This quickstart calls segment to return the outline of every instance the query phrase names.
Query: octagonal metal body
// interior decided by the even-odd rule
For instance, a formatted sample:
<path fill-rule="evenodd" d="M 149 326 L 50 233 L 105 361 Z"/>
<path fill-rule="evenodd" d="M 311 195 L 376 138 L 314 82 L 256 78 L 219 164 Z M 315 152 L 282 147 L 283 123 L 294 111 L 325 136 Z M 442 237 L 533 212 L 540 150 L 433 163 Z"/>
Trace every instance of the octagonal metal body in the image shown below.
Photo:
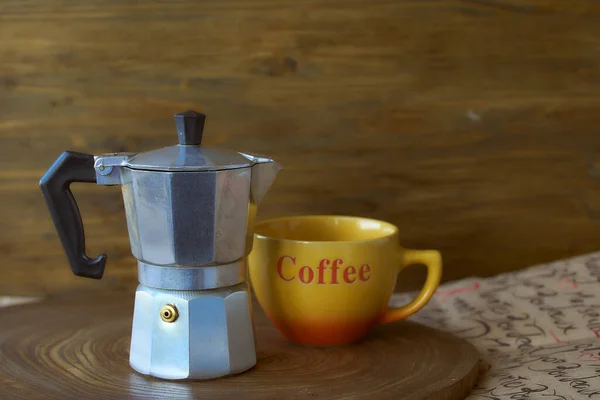
<path fill-rule="evenodd" d="M 255 365 L 256 359 L 250 297 L 246 277 L 246 258 L 252 249 L 254 224 L 257 208 L 282 168 L 276 161 L 264 156 L 201 145 L 206 115 L 191 110 L 175 115 L 179 144 L 139 153 L 124 152 L 95 155 L 73 152 L 64 152 L 42 178 L 40 185 L 74 275 L 97 279 L 102 278 L 107 257 L 104 253 L 93 259 L 85 253 L 85 236 L 80 214 L 69 187 L 72 182 L 94 182 L 100 185 L 121 185 L 132 255 L 137 257 L 139 286 L 136 292 L 129 364 L 140 373 L 167 379 L 209 379 L 242 372 Z"/>
<path fill-rule="evenodd" d="M 251 168 L 243 168 L 202 172 L 172 172 L 137 170 L 122 168 L 122 190 L 132 254 L 140 261 L 151 264 L 165 266 L 201 266 L 213 264 L 226 264 L 247 256 L 252 248 L 252 235 L 253 223 L 256 211 L 256 205 L 251 193 Z"/>
<path fill-rule="evenodd" d="M 211 379 L 243 372 L 253 367 L 256 363 L 255 343 L 251 312 L 251 302 L 247 284 L 244 283 L 227 288 L 207 291 L 178 291 L 157 289 L 139 285 L 136 292 L 130 352 L 130 366 L 140 373 L 166 379 Z M 165 322 L 160 315 L 161 309 L 166 305 L 174 306 L 179 314 L 175 322 Z"/>

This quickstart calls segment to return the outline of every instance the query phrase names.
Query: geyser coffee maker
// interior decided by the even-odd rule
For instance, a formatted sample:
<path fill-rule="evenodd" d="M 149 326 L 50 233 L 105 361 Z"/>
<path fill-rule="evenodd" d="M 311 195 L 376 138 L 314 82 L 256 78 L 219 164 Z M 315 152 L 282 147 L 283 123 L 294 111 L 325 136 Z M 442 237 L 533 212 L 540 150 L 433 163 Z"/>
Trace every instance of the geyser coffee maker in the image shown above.
<path fill-rule="evenodd" d="M 90 182 L 102 185 L 121 185 L 131 249 L 138 262 L 138 286 L 135 297 L 130 353 L 130 366 L 140 373 L 166 379 L 209 379 L 242 372 L 256 365 L 256 358 L 249 286 L 246 280 L 246 260 L 252 248 L 253 230 L 256 208 L 282 168 L 278 163 L 266 157 L 209 147 L 201 145 L 205 116 L 192 110 L 174 115 L 180 144 L 144 153 L 111 153 L 97 156 L 67 151 L 60 155 L 40 181 L 40 186 L 74 275 L 98 279 L 102 277 L 107 257 L 104 253 L 92 259 L 85 253 L 85 235 L 79 210 L 70 189 L 71 182 Z"/>

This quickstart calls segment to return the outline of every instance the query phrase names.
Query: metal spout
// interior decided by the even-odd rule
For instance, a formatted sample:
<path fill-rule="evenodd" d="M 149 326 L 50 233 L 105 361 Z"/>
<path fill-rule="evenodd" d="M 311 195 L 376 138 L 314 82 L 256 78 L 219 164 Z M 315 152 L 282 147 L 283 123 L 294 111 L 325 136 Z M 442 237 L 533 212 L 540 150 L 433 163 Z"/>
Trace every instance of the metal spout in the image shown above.
<path fill-rule="evenodd" d="M 278 174 L 284 169 L 281 165 L 275 161 L 269 158 L 255 155 L 245 154 L 243 155 L 257 163 L 252 166 L 251 181 L 251 193 L 255 204 L 257 205 L 261 202 L 265 195 L 272 185 Z"/>

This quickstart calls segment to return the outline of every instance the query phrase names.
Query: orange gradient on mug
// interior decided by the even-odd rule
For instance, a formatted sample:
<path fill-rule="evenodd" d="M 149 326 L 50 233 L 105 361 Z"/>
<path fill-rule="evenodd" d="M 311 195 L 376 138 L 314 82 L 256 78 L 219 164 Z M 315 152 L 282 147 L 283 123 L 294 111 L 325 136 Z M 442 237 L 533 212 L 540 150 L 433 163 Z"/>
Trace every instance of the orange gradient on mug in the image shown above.
<path fill-rule="evenodd" d="M 415 313 L 427 303 L 439 285 L 442 270 L 440 253 L 435 250 L 413 250 L 402 248 L 399 242 L 398 228 L 388 222 L 359 217 L 318 215 L 280 218 L 259 223 L 255 228 L 253 249 L 249 257 L 249 271 L 252 288 L 259 303 L 274 326 L 288 339 L 301 344 L 321 346 L 339 345 L 354 342 L 364 337 L 375 324 L 401 320 Z M 428 269 L 427 280 L 419 295 L 410 303 L 400 308 L 388 308 L 388 303 L 395 286 L 398 274 L 404 267 L 411 264 L 425 264 Z"/>

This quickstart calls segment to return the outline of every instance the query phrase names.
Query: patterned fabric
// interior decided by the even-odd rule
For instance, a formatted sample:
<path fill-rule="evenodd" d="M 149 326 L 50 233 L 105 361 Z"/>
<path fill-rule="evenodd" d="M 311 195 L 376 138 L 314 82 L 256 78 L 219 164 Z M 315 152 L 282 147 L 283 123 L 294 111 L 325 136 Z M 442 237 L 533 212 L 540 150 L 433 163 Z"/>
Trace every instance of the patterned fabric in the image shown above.
<path fill-rule="evenodd" d="M 427 306 L 408 319 L 449 332 L 470 342 L 480 351 L 482 368 L 480 380 L 468 400 L 486 400 L 530 399 L 559 400 L 600 399 L 600 252 L 528 268 L 487 278 L 469 278 L 441 286 Z M 416 293 L 404 294 L 393 296 L 390 305 L 406 304 Z"/>

